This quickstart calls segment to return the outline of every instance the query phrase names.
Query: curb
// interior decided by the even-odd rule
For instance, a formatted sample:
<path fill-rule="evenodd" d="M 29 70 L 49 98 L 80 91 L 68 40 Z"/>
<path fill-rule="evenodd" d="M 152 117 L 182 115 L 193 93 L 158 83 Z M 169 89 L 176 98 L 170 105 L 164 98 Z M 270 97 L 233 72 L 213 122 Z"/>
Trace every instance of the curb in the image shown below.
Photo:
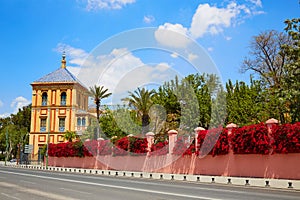
<path fill-rule="evenodd" d="M 160 180 L 164 180 L 173 181 L 171 180 L 181 181 L 216 184 L 230 185 L 250 187 L 255 187 L 281 189 L 287 189 L 293 191 L 300 191 L 300 180 L 274 179 L 257 178 L 237 177 L 214 176 L 200 175 L 176 174 L 157 173 L 145 172 L 127 171 L 107 170 L 93 169 L 73 168 L 57 167 L 49 166 L 48 169 L 44 166 L 30 165 L 9 165 L 9 167 L 23 168 L 37 170 L 55 171 L 64 172 L 74 173 L 91 174 L 109 176 L 115 176 L 137 178 L 144 178 Z"/>

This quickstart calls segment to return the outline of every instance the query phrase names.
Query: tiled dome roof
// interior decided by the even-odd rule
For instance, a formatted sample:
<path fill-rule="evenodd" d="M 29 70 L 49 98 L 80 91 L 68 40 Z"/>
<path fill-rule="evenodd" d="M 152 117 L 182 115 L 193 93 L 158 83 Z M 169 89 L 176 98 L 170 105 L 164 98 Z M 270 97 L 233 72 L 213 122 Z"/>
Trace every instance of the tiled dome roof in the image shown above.
<path fill-rule="evenodd" d="M 33 82 L 36 83 L 53 82 L 76 82 L 80 83 L 80 81 L 66 68 L 60 68 L 56 70 L 55 71 L 50 73 L 35 81 Z"/>
<path fill-rule="evenodd" d="M 32 84 L 45 83 L 78 83 L 82 86 L 86 88 L 86 86 L 78 79 L 66 68 L 66 64 L 65 55 L 63 54 L 61 67 L 54 71 L 33 82 Z"/>

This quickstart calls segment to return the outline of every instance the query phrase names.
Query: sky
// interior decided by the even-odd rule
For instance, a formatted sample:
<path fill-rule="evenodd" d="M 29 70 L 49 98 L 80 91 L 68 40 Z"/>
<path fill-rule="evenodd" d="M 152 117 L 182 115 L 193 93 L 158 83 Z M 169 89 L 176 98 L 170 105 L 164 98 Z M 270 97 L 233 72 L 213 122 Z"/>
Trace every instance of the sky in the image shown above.
<path fill-rule="evenodd" d="M 38 79 L 60 67 L 62 52 L 66 53 L 67 68 L 88 86 L 95 84 L 101 84 L 116 93 L 132 90 L 136 86 L 153 84 L 157 86 L 177 75 L 183 76 L 197 72 L 208 72 L 213 68 L 218 72 L 223 83 L 229 79 L 249 82 L 250 73 L 240 74 L 239 69 L 244 58 L 248 55 L 250 42 L 252 37 L 264 31 L 271 30 L 284 31 L 284 20 L 299 17 L 300 9 L 299 0 L 212 0 L 208 1 L 200 0 L 165 0 L 161 1 L 151 0 L 51 0 L 1 0 L 0 5 L 0 24 L 1 28 L 0 47 L 1 71 L 0 86 L 0 118 L 8 116 L 31 102 L 32 89 L 30 84 Z"/>

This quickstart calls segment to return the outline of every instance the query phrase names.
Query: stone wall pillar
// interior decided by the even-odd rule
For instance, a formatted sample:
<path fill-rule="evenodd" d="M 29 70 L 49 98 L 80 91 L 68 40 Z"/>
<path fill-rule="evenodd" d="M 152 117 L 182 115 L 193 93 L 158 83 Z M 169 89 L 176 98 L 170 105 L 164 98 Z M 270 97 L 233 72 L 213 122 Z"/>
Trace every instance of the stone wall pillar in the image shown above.
<path fill-rule="evenodd" d="M 169 141 L 169 154 L 173 154 L 173 150 L 176 142 L 177 140 L 177 136 L 178 132 L 175 130 L 170 130 L 168 131 Z"/>
<path fill-rule="evenodd" d="M 146 132 L 146 137 L 148 144 L 148 149 L 147 147 L 149 153 L 150 151 L 151 153 L 151 148 L 154 143 L 154 135 L 156 135 L 152 132 L 148 132 L 147 134 Z"/>
<path fill-rule="evenodd" d="M 232 133 L 232 129 L 234 128 L 237 128 L 239 126 L 233 123 L 231 123 L 226 126 L 226 127 L 228 130 L 228 135 L 229 137 Z"/>
<path fill-rule="evenodd" d="M 270 119 L 269 119 L 265 122 L 267 126 L 269 139 L 271 136 L 272 138 L 271 134 L 272 136 L 272 126 L 276 124 L 277 125 L 279 123 L 278 120 L 277 120 L 273 118 L 272 118 Z"/>
<path fill-rule="evenodd" d="M 272 118 L 270 119 L 269 119 L 265 122 L 267 126 L 268 135 L 270 143 L 270 154 L 274 153 L 273 152 L 273 149 L 272 144 L 274 143 L 274 139 L 272 135 L 272 129 L 273 125 L 276 125 L 280 122 L 276 119 Z"/>
<path fill-rule="evenodd" d="M 229 152 L 232 152 L 233 151 L 230 137 L 232 134 L 232 130 L 233 128 L 237 128 L 239 126 L 233 123 L 231 123 L 226 126 L 226 127 L 228 130 L 228 134 L 227 132 L 228 136 L 229 150 Z"/>

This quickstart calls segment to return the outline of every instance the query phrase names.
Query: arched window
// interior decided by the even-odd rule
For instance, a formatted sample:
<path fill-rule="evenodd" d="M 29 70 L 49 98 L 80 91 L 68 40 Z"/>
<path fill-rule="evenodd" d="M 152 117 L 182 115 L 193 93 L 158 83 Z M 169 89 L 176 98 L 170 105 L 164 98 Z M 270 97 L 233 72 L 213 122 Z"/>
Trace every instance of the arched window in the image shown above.
<path fill-rule="evenodd" d="M 47 106 L 47 96 L 48 96 L 46 92 L 43 92 L 42 95 L 42 106 Z"/>
<path fill-rule="evenodd" d="M 81 126 L 81 118 L 79 116 L 77 119 L 77 126 Z"/>
<path fill-rule="evenodd" d="M 66 96 L 67 98 L 66 92 L 62 92 L 61 95 L 61 105 L 66 105 Z"/>
<path fill-rule="evenodd" d="M 84 116 L 82 119 L 82 126 L 86 126 L 86 120 Z"/>

